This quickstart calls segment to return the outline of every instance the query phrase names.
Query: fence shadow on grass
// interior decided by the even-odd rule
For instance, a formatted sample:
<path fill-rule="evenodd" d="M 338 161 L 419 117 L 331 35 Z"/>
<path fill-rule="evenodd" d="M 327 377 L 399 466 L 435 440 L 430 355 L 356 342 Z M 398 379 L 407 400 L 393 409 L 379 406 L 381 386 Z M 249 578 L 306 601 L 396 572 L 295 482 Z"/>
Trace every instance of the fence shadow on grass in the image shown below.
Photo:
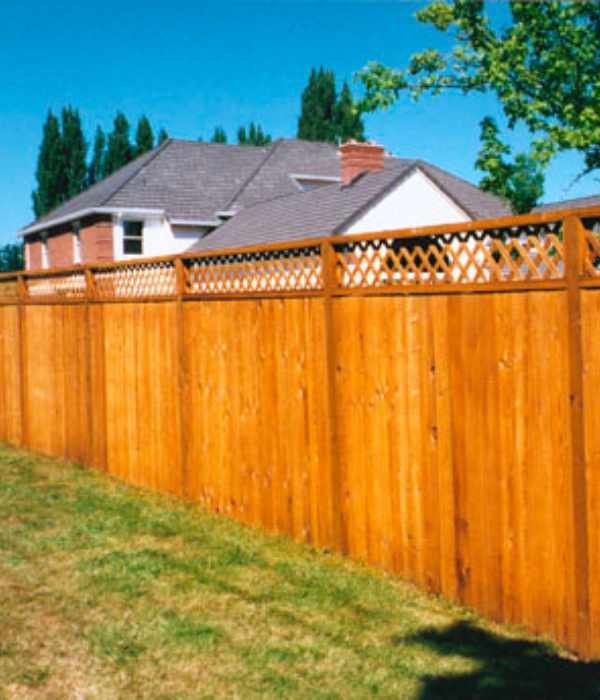
<path fill-rule="evenodd" d="M 545 643 L 504 638 L 466 622 L 459 622 L 443 630 L 428 628 L 408 637 L 396 637 L 391 640 L 396 644 L 410 643 L 424 646 L 442 656 L 463 656 L 475 662 L 477 669 L 466 673 L 425 676 L 423 689 L 418 700 L 431 700 L 443 698 L 478 700 L 503 700 L 507 698 L 539 700 L 552 698 L 585 700 L 600 697 L 600 663 L 587 663 L 559 657 Z"/>

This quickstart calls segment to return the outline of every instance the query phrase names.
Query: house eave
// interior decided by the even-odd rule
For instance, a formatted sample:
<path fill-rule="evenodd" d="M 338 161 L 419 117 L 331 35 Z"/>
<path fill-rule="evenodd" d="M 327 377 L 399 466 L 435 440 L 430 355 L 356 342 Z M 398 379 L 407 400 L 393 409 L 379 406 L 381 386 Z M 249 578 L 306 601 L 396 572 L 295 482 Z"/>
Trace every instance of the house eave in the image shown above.
<path fill-rule="evenodd" d="M 102 214 L 122 216 L 130 215 L 135 216 L 153 215 L 164 216 L 165 212 L 164 209 L 128 207 L 88 207 L 42 222 L 33 224 L 18 231 L 16 236 L 23 237 L 38 232 L 47 230 L 61 224 L 82 219 L 82 218 L 93 215 Z"/>

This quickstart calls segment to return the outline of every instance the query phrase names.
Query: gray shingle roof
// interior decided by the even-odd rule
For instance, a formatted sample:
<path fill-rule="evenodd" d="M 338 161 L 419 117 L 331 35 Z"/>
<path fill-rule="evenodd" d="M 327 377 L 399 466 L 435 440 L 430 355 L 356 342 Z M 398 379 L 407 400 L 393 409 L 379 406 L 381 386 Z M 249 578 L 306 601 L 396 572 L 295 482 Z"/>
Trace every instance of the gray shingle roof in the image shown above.
<path fill-rule="evenodd" d="M 316 189 L 276 198 L 246 208 L 216 230 L 193 245 L 191 251 L 212 250 L 265 244 L 270 242 L 289 241 L 332 235 L 342 231 L 356 218 L 417 168 L 423 171 L 472 218 L 494 218 L 510 214 L 510 207 L 499 198 L 481 191 L 469 183 L 427 163 L 415 160 L 389 159 L 383 172 L 363 174 L 346 187 L 334 184 Z"/>
<path fill-rule="evenodd" d="M 301 237 L 329 233 L 338 228 L 381 192 L 408 165 L 419 165 L 471 218 L 488 218 L 510 213 L 508 207 L 498 198 L 483 192 L 469 183 L 427 163 L 386 157 L 386 171 L 363 178 L 349 189 L 335 185 L 301 193 L 291 175 L 315 175 L 323 177 L 339 177 L 340 166 L 337 148 L 331 144 L 310 142 L 293 139 L 280 139 L 268 147 L 251 147 L 170 139 L 36 221 L 35 226 L 50 226 L 58 220 L 64 221 L 82 211 L 106 208 L 143 208 L 163 210 L 171 220 L 215 221 L 217 211 L 234 209 L 240 212 L 222 227 L 223 234 L 241 241 L 245 235 L 262 240 L 280 240 L 281 236 Z M 241 211 L 254 210 L 240 219 Z M 277 201 L 286 197 L 285 205 Z"/>
<path fill-rule="evenodd" d="M 533 212 L 540 212 L 576 208 L 585 208 L 589 207 L 600 206 L 600 195 L 593 195 L 584 197 L 565 200 L 547 203 L 536 206 L 533 210 Z"/>

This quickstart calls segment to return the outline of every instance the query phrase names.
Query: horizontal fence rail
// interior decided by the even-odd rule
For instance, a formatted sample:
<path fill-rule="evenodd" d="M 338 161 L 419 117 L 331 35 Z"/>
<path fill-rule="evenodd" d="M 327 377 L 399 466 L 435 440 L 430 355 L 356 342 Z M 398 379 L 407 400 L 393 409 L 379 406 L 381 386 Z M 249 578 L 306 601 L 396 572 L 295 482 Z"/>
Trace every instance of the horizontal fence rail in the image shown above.
<path fill-rule="evenodd" d="M 262 246 L 0 275 L 0 440 L 89 464 L 134 484 L 185 497 L 211 510 L 367 561 L 474 608 L 493 619 L 516 623 L 557 640 L 586 657 L 600 657 L 600 442 L 600 406 L 595 398 L 600 372 L 600 208 L 298 241 Z"/>

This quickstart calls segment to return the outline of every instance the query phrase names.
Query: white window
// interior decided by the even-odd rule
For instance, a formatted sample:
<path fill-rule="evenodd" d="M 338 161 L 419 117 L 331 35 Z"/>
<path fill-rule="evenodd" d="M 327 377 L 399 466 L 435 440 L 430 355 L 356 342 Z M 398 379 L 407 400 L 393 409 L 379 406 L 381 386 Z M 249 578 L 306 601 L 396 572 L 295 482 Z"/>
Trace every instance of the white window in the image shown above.
<path fill-rule="evenodd" d="M 80 227 L 78 223 L 75 223 L 73 230 L 73 258 L 74 264 L 78 264 L 82 262 L 81 253 Z"/>
<path fill-rule="evenodd" d="M 142 221 L 125 220 L 123 223 L 123 255 L 143 255 L 143 230 L 144 226 Z"/>

